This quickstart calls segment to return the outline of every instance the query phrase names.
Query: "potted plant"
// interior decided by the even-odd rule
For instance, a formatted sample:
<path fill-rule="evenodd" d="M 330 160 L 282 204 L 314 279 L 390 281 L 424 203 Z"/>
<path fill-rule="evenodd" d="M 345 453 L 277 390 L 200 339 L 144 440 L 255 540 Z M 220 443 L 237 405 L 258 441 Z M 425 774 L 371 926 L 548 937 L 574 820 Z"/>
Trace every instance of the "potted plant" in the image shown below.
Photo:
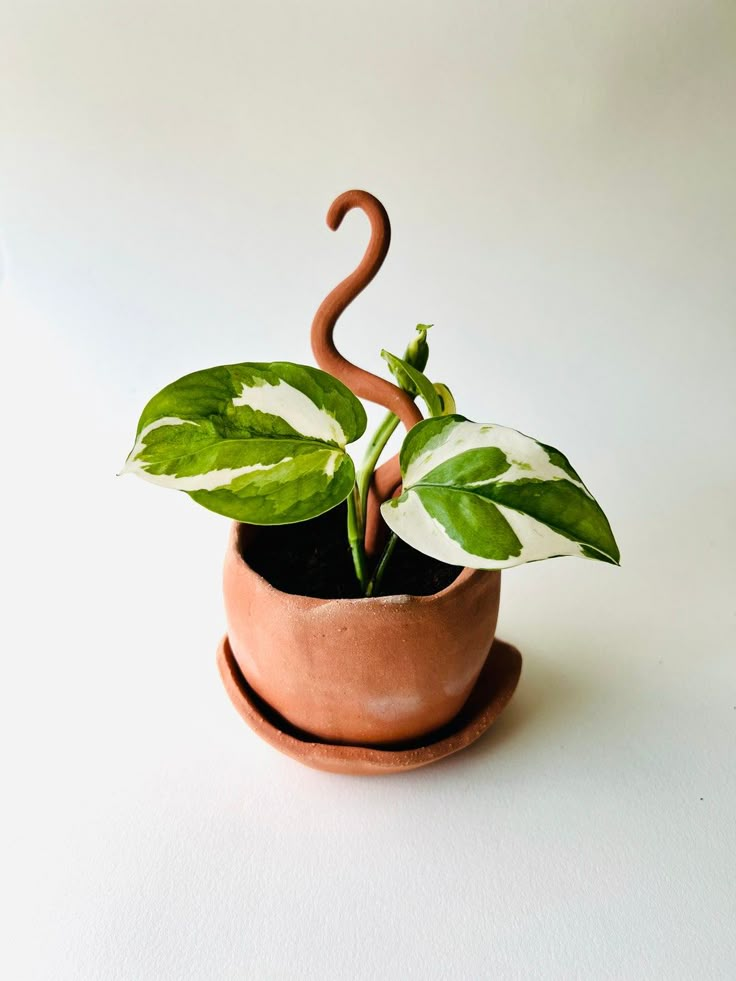
<path fill-rule="evenodd" d="M 450 389 L 426 376 L 429 325 L 420 325 L 402 358 L 383 350 L 393 382 L 348 363 L 334 345 L 333 332 L 339 316 L 376 274 L 389 250 L 390 224 L 383 205 L 366 191 L 348 191 L 333 202 L 326 219 L 334 231 L 352 208 L 362 209 L 371 221 L 371 239 L 360 265 L 322 302 L 312 325 L 312 346 L 319 368 L 283 362 L 234 364 L 196 371 L 163 388 L 144 408 L 124 471 L 187 494 L 198 504 L 233 519 L 225 562 L 224 591 L 228 631 L 217 656 L 230 697 L 253 728 L 281 750 L 315 767 L 353 772 L 391 771 L 422 765 L 465 746 L 487 728 L 514 692 L 522 662 L 517 650 L 494 639 L 502 568 L 568 554 L 618 564 L 619 552 L 607 518 L 563 453 L 505 426 L 472 422 L 458 413 Z M 363 463 L 357 467 L 346 449 L 366 431 L 366 415 L 360 398 L 383 405 L 388 413 L 370 440 Z M 389 437 L 401 423 L 407 431 L 399 455 L 376 468 Z"/>

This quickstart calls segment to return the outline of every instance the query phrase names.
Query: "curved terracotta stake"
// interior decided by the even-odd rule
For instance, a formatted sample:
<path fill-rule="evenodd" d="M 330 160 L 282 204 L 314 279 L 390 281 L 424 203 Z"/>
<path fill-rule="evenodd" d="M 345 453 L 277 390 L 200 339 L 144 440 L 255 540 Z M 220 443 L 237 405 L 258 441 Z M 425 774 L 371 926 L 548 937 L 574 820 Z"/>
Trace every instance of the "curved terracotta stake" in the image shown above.
<path fill-rule="evenodd" d="M 334 345 L 333 334 L 338 318 L 372 280 L 380 269 L 388 251 L 391 233 L 388 215 L 380 201 L 368 192 L 360 190 L 350 190 L 337 197 L 328 210 L 326 222 L 332 230 L 337 230 L 346 214 L 354 208 L 362 209 L 371 223 L 371 237 L 364 255 L 358 267 L 328 294 L 318 309 L 313 320 L 311 335 L 312 350 L 319 367 L 336 377 L 348 386 L 355 395 L 381 405 L 398 416 L 408 431 L 423 418 L 414 401 L 400 388 L 387 380 L 357 366 L 342 356 Z M 379 505 L 394 492 L 400 480 L 398 457 L 394 457 L 378 470 L 382 480 L 374 482 L 370 493 L 366 523 L 366 552 L 371 555 L 375 553 L 381 528 Z"/>
<path fill-rule="evenodd" d="M 366 513 L 365 546 L 367 555 L 372 557 L 378 553 L 386 536 L 387 530 L 380 513 L 380 507 L 383 502 L 398 494 L 401 488 L 401 476 L 398 453 L 376 469 L 369 491 Z"/>
<path fill-rule="evenodd" d="M 349 305 L 372 280 L 382 265 L 390 244 L 390 225 L 388 216 L 382 204 L 370 193 L 359 190 L 351 190 L 340 195 L 333 202 L 327 214 L 327 224 L 333 230 L 337 230 L 346 214 L 356 207 L 365 212 L 371 224 L 371 237 L 364 256 L 356 269 L 329 293 L 318 309 L 313 320 L 311 335 L 312 350 L 319 366 L 343 382 L 358 396 L 383 406 L 397 415 L 408 430 L 423 418 L 413 400 L 395 384 L 353 364 L 341 355 L 334 344 L 333 333 L 337 320 Z"/>

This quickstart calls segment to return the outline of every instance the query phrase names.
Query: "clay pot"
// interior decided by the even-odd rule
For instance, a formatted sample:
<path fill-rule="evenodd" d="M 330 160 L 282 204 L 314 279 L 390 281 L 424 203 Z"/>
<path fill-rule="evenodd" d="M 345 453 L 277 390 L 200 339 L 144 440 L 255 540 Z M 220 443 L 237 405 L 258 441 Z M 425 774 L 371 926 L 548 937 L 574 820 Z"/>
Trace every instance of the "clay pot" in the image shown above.
<path fill-rule="evenodd" d="M 251 688 L 275 711 L 301 732 L 331 743 L 380 746 L 413 740 L 439 729 L 458 714 L 471 693 L 486 660 L 494 638 L 500 598 L 500 572 L 464 569 L 455 581 L 435 595 L 420 597 L 401 595 L 363 599 L 326 600 L 282 593 L 251 569 L 243 557 L 258 528 L 233 523 L 224 566 L 224 591 L 229 643 L 235 661 Z"/>

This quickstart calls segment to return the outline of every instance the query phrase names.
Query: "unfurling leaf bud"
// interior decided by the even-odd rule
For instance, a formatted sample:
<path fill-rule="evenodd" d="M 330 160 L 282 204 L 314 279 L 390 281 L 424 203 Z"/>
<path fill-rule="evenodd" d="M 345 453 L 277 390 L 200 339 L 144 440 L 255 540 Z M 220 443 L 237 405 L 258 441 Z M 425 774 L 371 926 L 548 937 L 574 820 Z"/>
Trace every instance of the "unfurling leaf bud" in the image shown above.
<path fill-rule="evenodd" d="M 416 328 L 417 336 L 412 339 L 405 352 L 403 359 L 408 362 L 411 366 L 423 371 L 427 364 L 429 353 L 429 349 L 426 335 L 432 324 L 417 324 Z"/>

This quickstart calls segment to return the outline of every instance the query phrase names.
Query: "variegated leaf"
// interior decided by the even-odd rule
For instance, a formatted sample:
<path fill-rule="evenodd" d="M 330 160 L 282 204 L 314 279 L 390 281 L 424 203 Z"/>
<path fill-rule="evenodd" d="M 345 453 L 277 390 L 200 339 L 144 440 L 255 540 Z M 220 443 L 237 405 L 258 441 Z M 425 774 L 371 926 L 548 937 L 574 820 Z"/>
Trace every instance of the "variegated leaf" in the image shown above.
<path fill-rule="evenodd" d="M 556 556 L 577 555 L 618 564 L 620 554 L 606 517 L 565 457 L 558 451 L 507 427 L 477 424 L 456 414 L 422 421 L 407 434 L 400 453 L 403 488 L 401 496 L 385 503 L 381 509 L 388 526 L 401 538 L 419 550 L 445 562 L 477 568 L 498 569 Z"/>
<path fill-rule="evenodd" d="M 381 350 L 381 355 L 388 365 L 392 373 L 402 388 L 414 396 L 418 395 L 422 397 L 431 416 L 438 416 L 442 414 L 443 408 L 442 400 L 434 386 L 422 372 L 407 361 L 396 356 L 385 350 Z"/>
<path fill-rule="evenodd" d="M 456 413 L 456 405 L 455 400 L 449 388 L 444 383 L 434 383 L 434 387 L 440 399 L 442 408 L 441 415 L 448 415 Z"/>
<path fill-rule="evenodd" d="M 351 491 L 354 483 L 354 466 L 344 447 L 364 433 L 367 418 L 361 404 L 348 388 L 330 375 L 315 368 L 280 362 L 268 364 L 246 363 L 217 367 L 189 374 L 163 389 L 147 404 L 140 419 L 135 444 L 123 469 L 162 486 L 185 491 L 198 503 L 225 516 L 253 524 L 286 524 L 314 517 L 342 502 Z"/>

